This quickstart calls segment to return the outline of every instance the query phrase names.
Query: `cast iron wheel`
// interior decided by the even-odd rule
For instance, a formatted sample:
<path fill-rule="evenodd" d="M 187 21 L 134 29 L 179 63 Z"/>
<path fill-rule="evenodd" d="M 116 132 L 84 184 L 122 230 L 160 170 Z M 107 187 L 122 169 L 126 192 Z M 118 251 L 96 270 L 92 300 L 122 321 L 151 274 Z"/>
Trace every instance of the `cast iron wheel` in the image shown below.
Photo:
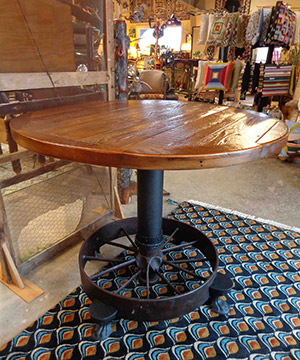
<path fill-rule="evenodd" d="M 209 297 L 209 288 L 217 275 L 218 259 L 216 249 L 210 240 L 196 228 L 176 220 L 168 219 L 163 219 L 162 226 L 165 239 L 163 248 L 155 251 L 151 256 L 144 256 L 131 237 L 137 230 L 137 218 L 131 218 L 111 223 L 101 228 L 89 237 L 82 246 L 79 255 L 79 264 L 82 284 L 85 291 L 92 301 L 100 301 L 117 309 L 120 317 L 136 320 L 155 321 L 171 319 L 189 313 L 207 301 Z M 114 281 L 115 289 L 109 290 L 99 285 L 99 279 L 120 270 L 127 269 L 130 274 L 122 282 Z M 126 250 L 125 257 L 107 258 L 101 256 L 101 248 L 104 244 Z M 90 277 L 85 270 L 85 264 L 91 260 L 109 262 L 109 266 L 103 268 L 96 274 Z M 192 287 L 186 288 L 182 286 L 177 286 L 170 276 L 166 276 L 166 268 L 173 270 L 172 274 L 176 277 L 176 273 L 186 279 L 186 283 L 192 283 Z M 135 283 L 140 288 L 144 288 L 141 297 L 127 297 L 121 294 Z M 168 256 L 174 252 L 179 253 L 189 251 L 197 252 L 198 256 L 179 260 L 175 259 L 167 260 Z M 168 290 L 168 294 L 153 294 L 152 288 L 159 278 Z M 198 264 L 206 264 L 209 268 L 206 277 L 199 275 Z M 124 236 L 130 241 L 131 247 L 112 241 Z M 196 271 L 187 270 L 183 264 L 192 264 Z"/>

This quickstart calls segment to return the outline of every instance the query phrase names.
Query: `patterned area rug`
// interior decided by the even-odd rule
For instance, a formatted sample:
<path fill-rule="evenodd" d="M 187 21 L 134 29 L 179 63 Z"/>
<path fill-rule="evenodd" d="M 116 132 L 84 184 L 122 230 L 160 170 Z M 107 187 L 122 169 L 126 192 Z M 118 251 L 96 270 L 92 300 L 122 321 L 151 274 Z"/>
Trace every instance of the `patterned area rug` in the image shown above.
<path fill-rule="evenodd" d="M 288 230 L 216 209 L 206 207 L 189 202 L 184 202 L 177 207 L 169 217 L 190 223 L 208 236 L 218 249 L 220 263 L 219 271 L 228 274 L 234 281 L 234 287 L 226 297 L 231 309 L 228 316 L 219 315 L 211 311 L 208 305 L 204 305 L 183 317 L 161 322 L 139 322 L 121 319 L 113 322 L 113 332 L 109 338 L 103 341 L 95 341 L 91 336 L 93 325 L 90 319 L 88 307 L 90 301 L 80 286 L 0 350 L 0 359 L 109 359 L 122 359 L 131 360 L 154 359 L 164 360 L 175 359 L 244 359 L 259 360 L 272 359 L 277 360 L 300 359 L 300 233 L 292 229 Z"/>

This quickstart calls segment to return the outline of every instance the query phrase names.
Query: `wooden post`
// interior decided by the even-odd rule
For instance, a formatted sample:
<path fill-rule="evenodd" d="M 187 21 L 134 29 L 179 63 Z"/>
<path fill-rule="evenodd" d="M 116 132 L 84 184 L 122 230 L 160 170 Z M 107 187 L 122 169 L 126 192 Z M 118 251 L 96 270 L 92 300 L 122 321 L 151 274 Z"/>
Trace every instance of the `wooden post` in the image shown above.
<path fill-rule="evenodd" d="M 2 275 L 0 280 L 9 284 L 14 283 L 22 289 L 24 285 L 15 265 L 14 261 L 11 255 L 11 251 L 13 251 L 13 247 L 10 240 L 10 236 L 9 229 L 7 223 L 6 211 L 5 209 L 4 202 L 2 196 L 1 189 L 0 191 L 0 233 L 1 261 Z M 9 250 L 7 245 L 7 241 L 11 245 Z"/>
<path fill-rule="evenodd" d="M 128 100 L 128 47 L 127 34 L 126 23 L 124 20 L 120 19 L 115 21 L 115 56 L 116 72 L 115 76 L 116 92 L 116 98 L 119 100 Z M 130 169 L 120 168 L 118 171 L 118 191 L 120 198 L 121 204 L 126 204 L 129 202 L 131 194 L 130 189 Z"/>
<path fill-rule="evenodd" d="M 115 68 L 114 63 L 114 36 L 113 13 L 113 0 L 105 0 L 104 3 L 105 4 L 103 14 L 104 12 L 104 17 L 105 47 L 106 69 L 109 75 L 108 88 L 108 100 L 111 101 L 115 99 L 115 85 L 114 72 Z"/>
<path fill-rule="evenodd" d="M 126 24 L 125 20 L 120 19 L 115 21 L 115 59 L 116 69 L 115 73 L 116 93 L 116 98 L 119 100 L 128 100 L 128 48 L 127 33 Z"/>
<path fill-rule="evenodd" d="M 17 144 L 13 138 L 11 134 L 9 123 L 10 123 L 11 118 L 10 116 L 6 116 L 4 120 L 4 123 L 6 131 L 6 136 L 9 147 L 9 149 L 10 153 L 17 152 L 18 148 Z M 21 168 L 21 164 L 19 160 L 16 160 L 12 162 L 12 167 L 16 174 L 20 173 L 22 169 Z M 6 94 L 2 92 L 0 92 L 0 102 L 5 103 L 9 103 L 9 99 L 8 99 Z"/>
<path fill-rule="evenodd" d="M 87 66 L 89 71 L 93 71 L 94 70 L 93 61 L 93 35 L 92 28 L 90 24 L 87 24 L 86 27 L 86 46 L 87 62 Z"/>

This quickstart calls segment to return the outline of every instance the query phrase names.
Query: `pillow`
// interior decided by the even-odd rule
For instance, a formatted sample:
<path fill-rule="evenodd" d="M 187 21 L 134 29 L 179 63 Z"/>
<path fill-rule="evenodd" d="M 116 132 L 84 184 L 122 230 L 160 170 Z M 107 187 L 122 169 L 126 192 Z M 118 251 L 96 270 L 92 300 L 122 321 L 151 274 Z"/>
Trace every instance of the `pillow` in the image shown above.
<path fill-rule="evenodd" d="M 232 66 L 232 62 L 229 62 L 225 63 L 206 63 L 205 70 L 203 85 L 201 90 L 228 90 L 229 84 L 230 74 Z"/>
<path fill-rule="evenodd" d="M 208 44 L 210 44 L 221 45 L 226 39 L 226 30 L 227 30 L 230 18 L 226 15 L 223 16 L 215 15 L 208 35 L 208 40 L 207 38 Z"/>
<path fill-rule="evenodd" d="M 209 22 L 209 18 L 207 15 L 203 14 L 201 16 L 201 24 L 199 34 L 199 39 L 197 43 L 198 45 L 205 44 L 207 39 L 208 31 Z"/>
<path fill-rule="evenodd" d="M 207 38 L 209 34 L 210 33 L 211 29 L 214 19 L 214 14 L 209 14 L 208 19 L 209 17 L 208 24 L 208 29 Z"/>
<path fill-rule="evenodd" d="M 205 72 L 205 66 L 207 62 L 208 61 L 203 61 L 199 60 L 198 63 L 198 69 L 196 81 L 195 85 L 195 89 L 201 89 L 203 85 L 204 76 Z"/>

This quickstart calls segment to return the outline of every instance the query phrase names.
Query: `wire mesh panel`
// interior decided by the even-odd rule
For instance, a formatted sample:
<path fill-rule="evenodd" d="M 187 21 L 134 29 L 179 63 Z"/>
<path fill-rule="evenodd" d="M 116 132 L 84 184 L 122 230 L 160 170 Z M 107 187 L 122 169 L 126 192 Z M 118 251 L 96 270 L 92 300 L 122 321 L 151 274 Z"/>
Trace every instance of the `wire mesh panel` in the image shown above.
<path fill-rule="evenodd" d="M 108 168 L 102 167 L 93 167 L 86 165 L 71 163 L 56 170 L 6 188 L 2 190 L 2 194 L 17 265 L 22 264 L 36 254 L 58 242 L 95 221 L 110 210 L 110 185 Z M 11 171 L 0 168 L 1 175 L 8 175 Z"/>

